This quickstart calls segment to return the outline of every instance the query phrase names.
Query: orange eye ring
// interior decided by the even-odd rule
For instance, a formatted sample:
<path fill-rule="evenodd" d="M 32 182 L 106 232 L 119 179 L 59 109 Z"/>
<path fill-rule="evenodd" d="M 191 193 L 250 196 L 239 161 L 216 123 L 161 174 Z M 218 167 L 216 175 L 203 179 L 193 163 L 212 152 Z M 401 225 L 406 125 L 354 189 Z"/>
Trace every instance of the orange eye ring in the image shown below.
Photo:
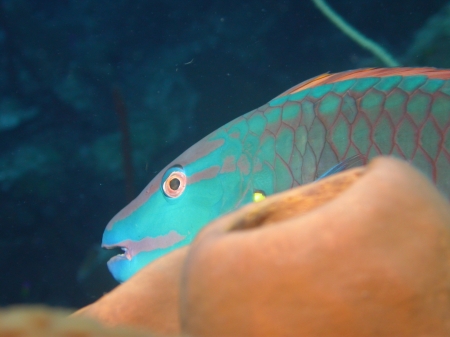
<path fill-rule="evenodd" d="M 176 198 L 180 196 L 183 192 L 185 190 L 187 178 L 183 171 L 175 171 L 171 173 L 170 174 L 164 182 L 163 185 L 163 190 L 166 195 L 171 198 Z"/>

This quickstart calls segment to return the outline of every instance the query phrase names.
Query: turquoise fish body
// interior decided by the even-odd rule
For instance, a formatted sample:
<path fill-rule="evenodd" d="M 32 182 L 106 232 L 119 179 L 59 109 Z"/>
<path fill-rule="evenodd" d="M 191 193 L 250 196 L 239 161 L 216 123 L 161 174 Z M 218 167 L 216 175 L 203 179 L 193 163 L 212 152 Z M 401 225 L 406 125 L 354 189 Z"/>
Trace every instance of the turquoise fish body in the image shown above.
<path fill-rule="evenodd" d="M 106 248 L 121 247 L 125 253 L 112 258 L 107 265 L 117 281 L 123 282 L 152 261 L 173 250 L 190 243 L 202 227 L 219 216 L 252 202 L 254 193 L 258 191 L 269 195 L 312 182 L 335 165 L 355 155 L 361 155 L 365 161 L 380 154 L 391 154 L 410 161 L 430 178 L 446 196 L 450 198 L 450 71 L 427 68 L 392 68 L 359 70 L 321 76 L 302 83 L 282 94 L 263 106 L 235 119 L 212 133 L 194 145 L 168 165 L 150 182 L 140 195 L 113 218 L 104 230 L 102 246 Z M 181 192 L 176 197 L 170 196 L 171 192 Z"/>

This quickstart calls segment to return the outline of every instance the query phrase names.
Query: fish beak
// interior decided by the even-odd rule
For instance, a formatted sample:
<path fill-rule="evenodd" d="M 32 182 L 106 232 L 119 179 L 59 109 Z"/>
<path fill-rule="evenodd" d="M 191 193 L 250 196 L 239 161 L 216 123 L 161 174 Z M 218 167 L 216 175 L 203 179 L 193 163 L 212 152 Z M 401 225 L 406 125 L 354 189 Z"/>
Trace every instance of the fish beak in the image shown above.
<path fill-rule="evenodd" d="M 131 260 L 132 258 L 131 252 L 130 252 L 128 247 L 115 245 L 110 245 L 102 244 L 101 248 L 110 250 L 113 249 L 119 249 L 124 253 L 119 253 L 111 258 L 109 261 L 113 260 L 114 259 L 118 259 L 123 260 L 125 257 L 127 260 Z"/>

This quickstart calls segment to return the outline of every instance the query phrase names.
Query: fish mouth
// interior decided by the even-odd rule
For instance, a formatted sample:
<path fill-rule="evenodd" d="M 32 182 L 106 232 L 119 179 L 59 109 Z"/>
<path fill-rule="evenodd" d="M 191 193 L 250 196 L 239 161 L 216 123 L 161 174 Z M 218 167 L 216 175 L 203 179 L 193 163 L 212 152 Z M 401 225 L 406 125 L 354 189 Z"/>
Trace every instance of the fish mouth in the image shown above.
<path fill-rule="evenodd" d="M 126 260 L 130 261 L 133 257 L 132 250 L 128 248 L 130 247 L 125 246 L 112 244 L 113 245 L 102 244 L 101 248 L 109 250 L 115 250 L 119 253 L 118 254 L 109 259 L 108 263 L 120 260 Z"/>
<path fill-rule="evenodd" d="M 131 261 L 135 255 L 137 255 L 141 253 L 150 252 L 157 250 L 166 249 L 180 242 L 186 238 L 186 236 L 180 234 L 175 231 L 171 231 L 164 235 L 153 237 L 146 237 L 136 241 L 128 239 L 119 242 L 115 241 L 107 243 L 103 242 L 102 244 L 102 248 L 107 249 L 114 249 L 118 250 L 118 255 L 111 258 L 108 262 L 108 264 L 118 261 Z"/>

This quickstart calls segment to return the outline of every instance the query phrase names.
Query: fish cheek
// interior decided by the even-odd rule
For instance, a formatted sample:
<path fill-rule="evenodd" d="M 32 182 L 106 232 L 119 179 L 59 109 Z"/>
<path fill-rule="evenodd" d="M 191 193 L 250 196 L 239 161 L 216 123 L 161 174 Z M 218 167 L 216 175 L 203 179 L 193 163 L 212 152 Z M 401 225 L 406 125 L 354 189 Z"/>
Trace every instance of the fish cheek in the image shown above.
<path fill-rule="evenodd" d="M 197 219 L 195 227 L 201 227 L 209 222 L 219 216 L 223 199 L 224 190 L 220 181 L 217 177 L 212 179 L 206 179 L 187 186 L 185 193 L 187 207 L 183 211 L 192 212 Z"/>

